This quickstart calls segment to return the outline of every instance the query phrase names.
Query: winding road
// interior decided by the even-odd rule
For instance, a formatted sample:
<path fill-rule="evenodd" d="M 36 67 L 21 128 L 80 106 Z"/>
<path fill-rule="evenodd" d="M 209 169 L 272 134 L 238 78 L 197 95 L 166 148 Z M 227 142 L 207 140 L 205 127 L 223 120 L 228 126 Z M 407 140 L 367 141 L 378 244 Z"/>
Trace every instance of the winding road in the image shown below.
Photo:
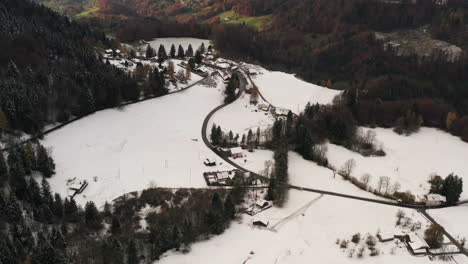
<path fill-rule="evenodd" d="M 431 206 L 415 204 L 406 204 L 400 203 L 390 200 L 385 200 L 368 198 L 345 194 L 322 190 L 297 186 L 286 184 L 288 188 L 292 189 L 320 194 L 320 197 L 327 195 L 373 203 L 404 208 L 415 209 L 428 219 L 433 224 L 440 225 L 425 211 L 428 209 L 435 209 L 456 206 L 460 204 L 468 203 L 468 201 L 462 201 L 454 205 L 449 205 Z M 214 152 L 218 156 L 226 162 L 230 164 L 235 168 L 245 173 L 249 173 L 250 174 L 268 181 L 270 179 L 254 172 L 250 171 L 229 159 L 223 152 L 217 150 L 210 142 L 207 135 L 207 128 L 209 121 L 214 114 L 221 109 L 230 104 L 231 103 L 225 103 L 210 111 L 209 114 L 204 119 L 201 133 L 204 144 Z M 246 72 L 238 70 L 240 78 L 240 85 L 239 90 L 234 101 L 238 99 L 244 91 L 247 83 L 246 75 L 254 86 L 255 86 L 254 82 Z M 459 242 L 444 229 L 443 234 L 459 249 L 459 253 L 463 254 L 468 257 L 468 250 L 463 247 Z M 259 90 L 259 93 L 264 101 L 268 102 L 261 94 Z"/>

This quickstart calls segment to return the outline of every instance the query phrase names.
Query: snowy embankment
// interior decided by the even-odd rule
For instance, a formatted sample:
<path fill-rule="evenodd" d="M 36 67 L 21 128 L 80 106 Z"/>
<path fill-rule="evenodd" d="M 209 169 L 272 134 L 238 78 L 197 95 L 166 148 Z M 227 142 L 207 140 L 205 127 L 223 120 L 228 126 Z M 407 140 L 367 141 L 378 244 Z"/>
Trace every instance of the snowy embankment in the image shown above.
<path fill-rule="evenodd" d="M 294 75 L 281 72 L 269 71 L 264 69 L 260 69 L 257 75 L 252 77 L 253 80 L 262 94 L 272 105 L 290 110 L 297 114 L 303 111 L 307 103 L 316 104 L 314 103 L 325 104 L 331 104 L 334 98 L 342 91 L 334 90 L 309 83 L 301 80 L 294 76 Z"/>
<path fill-rule="evenodd" d="M 371 179 L 369 185 L 376 189 L 380 177 L 385 176 L 390 177 L 392 184 L 398 181 L 401 185 L 400 191 L 410 190 L 413 194 L 422 195 L 427 194 L 430 187 L 428 183 L 431 174 L 436 174 L 445 177 L 450 173 L 454 173 L 461 177 L 468 183 L 468 163 L 465 158 L 468 157 L 468 144 L 464 143 L 460 139 L 442 131 L 432 128 L 421 128 L 419 132 L 415 133 L 410 136 L 402 136 L 395 133 L 392 129 L 377 128 L 372 130 L 376 131 L 377 141 L 383 145 L 383 150 L 388 154 L 384 157 L 366 157 L 336 145 L 328 144 L 328 151 L 327 156 L 330 163 L 338 169 L 349 159 L 354 159 L 356 163 L 355 169 L 353 170 L 352 175 L 359 179 L 362 175 L 367 174 L 371 175 Z M 466 191 L 461 194 L 462 199 L 468 198 L 468 192 Z"/>
<path fill-rule="evenodd" d="M 207 158 L 219 160 L 202 142 L 200 129 L 204 119 L 208 112 L 223 102 L 222 82 L 218 81 L 219 87 L 213 88 L 197 85 L 183 92 L 154 99 L 122 108 L 100 111 L 84 119 L 71 124 L 45 137 L 43 144 L 51 150 L 56 163 L 57 175 L 49 179 L 52 189 L 66 197 L 68 191 L 66 181 L 75 177 L 80 180 L 88 180 L 89 186 L 83 193 L 75 198 L 80 205 L 92 200 L 99 206 L 125 193 L 144 189 L 151 186 L 164 187 L 206 187 L 202 173 L 208 169 L 202 162 Z M 216 168 L 209 168 L 209 170 L 230 169 L 230 165 L 224 164 Z"/>
<path fill-rule="evenodd" d="M 173 252 L 167 254 L 158 263 L 184 264 L 189 263 L 219 263 L 219 258 L 212 257 L 215 251 L 217 256 L 223 256 L 223 263 L 229 264 L 248 263 L 252 264 L 283 263 L 311 263 L 314 259 L 326 264 L 347 263 L 379 263 L 383 264 L 406 263 L 418 264 L 428 262 L 427 257 L 412 257 L 403 245 L 397 245 L 393 242 L 377 243 L 376 247 L 380 252 L 379 256 L 371 257 L 366 247 L 363 258 L 358 259 L 356 255 L 358 248 L 362 247 L 363 241 L 357 247 L 350 241 L 347 249 L 340 249 L 336 243 L 336 239 L 343 239 L 350 240 L 352 235 L 359 232 L 364 239 L 367 233 L 375 237 L 376 231 L 387 232 L 398 232 L 395 227 L 396 215 L 398 208 L 339 198 L 296 191 L 290 191 L 289 199 L 284 208 L 272 208 L 254 217 L 243 215 L 240 221 L 233 223 L 225 233 L 210 240 L 194 244 L 190 253 L 184 254 Z M 429 223 L 414 210 L 404 210 L 407 216 L 411 217 L 414 222 L 421 222 L 423 230 Z M 275 226 L 275 232 L 265 229 L 253 228 L 250 224 L 255 219 L 261 219 L 268 222 L 270 227 Z M 355 249 L 353 256 L 349 258 L 350 250 Z M 432 263 L 448 263 L 435 261 Z"/>
<path fill-rule="evenodd" d="M 185 51 L 186 51 L 189 45 L 189 44 L 191 44 L 195 54 L 195 52 L 202 43 L 204 43 L 206 49 L 210 44 L 211 46 L 211 41 L 207 39 L 191 38 L 157 38 L 151 41 L 148 41 L 148 44 L 154 49 L 156 49 L 156 53 L 158 50 L 160 45 L 164 46 L 167 53 L 168 54 L 169 54 L 172 44 L 174 44 L 177 53 L 178 46 L 181 45 Z M 141 49 L 145 49 L 147 44 L 146 44 L 141 47 Z"/>

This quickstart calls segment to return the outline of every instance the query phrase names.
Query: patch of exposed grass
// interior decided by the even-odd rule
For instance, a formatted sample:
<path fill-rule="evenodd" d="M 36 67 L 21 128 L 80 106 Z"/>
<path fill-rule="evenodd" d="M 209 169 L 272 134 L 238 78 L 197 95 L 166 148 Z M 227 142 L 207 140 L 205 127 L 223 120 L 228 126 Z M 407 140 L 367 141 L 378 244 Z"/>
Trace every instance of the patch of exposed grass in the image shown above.
<path fill-rule="evenodd" d="M 90 10 L 85 11 L 76 15 L 75 14 L 75 18 L 81 18 L 86 17 L 100 10 L 100 9 L 101 8 L 98 7 L 94 8 Z"/>
<path fill-rule="evenodd" d="M 231 24 L 245 24 L 245 25 L 253 27 L 260 31 L 267 25 L 271 23 L 272 19 L 272 15 L 259 16 L 253 17 L 246 16 L 242 16 L 236 13 L 232 10 L 225 12 L 218 15 L 222 23 Z"/>

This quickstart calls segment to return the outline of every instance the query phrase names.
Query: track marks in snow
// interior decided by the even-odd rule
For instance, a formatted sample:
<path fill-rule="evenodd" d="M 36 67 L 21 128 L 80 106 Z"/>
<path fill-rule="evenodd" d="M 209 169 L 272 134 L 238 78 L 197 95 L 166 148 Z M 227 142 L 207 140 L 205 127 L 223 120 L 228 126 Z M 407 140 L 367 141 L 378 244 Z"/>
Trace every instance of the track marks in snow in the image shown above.
<path fill-rule="evenodd" d="M 275 231 L 277 231 L 285 224 L 301 215 L 301 214 L 305 213 L 310 206 L 319 200 L 325 195 L 323 194 L 322 193 L 319 197 L 315 198 L 296 211 L 290 215 L 284 218 L 269 228 L 269 230 L 277 232 Z"/>

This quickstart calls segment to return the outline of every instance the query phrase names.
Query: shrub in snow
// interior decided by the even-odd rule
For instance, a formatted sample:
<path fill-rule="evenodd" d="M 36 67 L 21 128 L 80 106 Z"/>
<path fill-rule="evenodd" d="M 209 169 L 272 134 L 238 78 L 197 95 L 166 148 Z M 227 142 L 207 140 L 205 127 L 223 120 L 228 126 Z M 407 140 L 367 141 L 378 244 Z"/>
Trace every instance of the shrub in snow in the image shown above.
<path fill-rule="evenodd" d="M 371 235 L 369 235 L 366 240 L 366 243 L 369 248 L 370 249 L 372 250 L 375 246 L 376 245 L 376 241 L 374 237 Z"/>
<path fill-rule="evenodd" d="M 340 244 L 340 248 L 347 248 L 348 246 L 349 241 L 345 240 L 342 240 Z"/>
<path fill-rule="evenodd" d="M 353 235 L 351 240 L 353 243 L 358 244 L 360 242 L 361 238 L 361 237 L 360 233 L 357 233 Z"/>
<path fill-rule="evenodd" d="M 365 248 L 363 245 L 361 248 L 359 248 L 357 255 L 358 258 L 362 258 L 364 254 Z"/>
<path fill-rule="evenodd" d="M 370 256 L 378 256 L 380 253 L 378 249 L 374 248 L 372 248 L 371 251 Z"/>

